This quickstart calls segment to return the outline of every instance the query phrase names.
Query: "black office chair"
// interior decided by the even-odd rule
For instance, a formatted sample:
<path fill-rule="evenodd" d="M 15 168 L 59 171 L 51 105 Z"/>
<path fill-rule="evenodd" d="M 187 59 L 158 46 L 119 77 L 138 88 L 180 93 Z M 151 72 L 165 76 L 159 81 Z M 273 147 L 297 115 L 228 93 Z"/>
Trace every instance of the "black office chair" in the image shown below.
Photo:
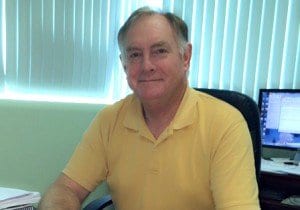
<path fill-rule="evenodd" d="M 256 172 L 256 176 L 259 185 L 260 170 L 261 156 L 261 142 L 259 112 L 258 107 L 256 103 L 253 99 L 246 95 L 235 91 L 227 90 L 214 89 L 202 88 L 196 88 L 194 89 L 211 95 L 224 101 L 230 104 L 236 108 L 241 112 L 244 117 L 246 121 L 251 135 L 254 153 L 255 164 Z M 86 206 L 83 210 L 100 210 L 108 206 L 113 205 L 110 194 L 99 199 L 93 201 Z"/>

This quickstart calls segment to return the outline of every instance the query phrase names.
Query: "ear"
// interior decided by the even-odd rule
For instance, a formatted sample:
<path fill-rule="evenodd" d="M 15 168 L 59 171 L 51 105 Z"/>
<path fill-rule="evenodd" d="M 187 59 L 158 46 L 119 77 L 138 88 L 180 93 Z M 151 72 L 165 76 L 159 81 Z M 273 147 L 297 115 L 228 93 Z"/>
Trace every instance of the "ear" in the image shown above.
<path fill-rule="evenodd" d="M 122 64 L 124 71 L 126 72 L 127 69 L 125 60 L 124 59 L 121 53 L 119 56 L 119 58 Z"/>
<path fill-rule="evenodd" d="M 188 43 L 185 50 L 183 57 L 184 64 L 184 68 L 187 72 L 188 71 L 190 64 L 190 62 L 192 54 L 192 47 L 191 43 Z"/>

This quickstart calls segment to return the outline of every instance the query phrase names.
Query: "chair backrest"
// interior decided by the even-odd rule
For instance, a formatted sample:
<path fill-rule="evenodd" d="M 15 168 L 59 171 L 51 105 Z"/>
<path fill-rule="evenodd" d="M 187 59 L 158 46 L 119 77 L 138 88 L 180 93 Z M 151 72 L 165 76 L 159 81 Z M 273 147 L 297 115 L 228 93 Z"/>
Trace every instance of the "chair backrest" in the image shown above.
<path fill-rule="evenodd" d="M 261 136 L 260 121 L 259 110 L 257 104 L 253 99 L 246 95 L 242 93 L 236 91 L 228 90 L 215 89 L 201 88 L 195 88 L 195 90 L 203 92 L 213 96 L 222 100 L 228 103 L 239 110 L 245 119 L 247 123 L 249 131 L 251 136 L 254 154 L 256 173 L 257 180 L 259 184 L 261 156 Z"/>
<path fill-rule="evenodd" d="M 256 103 L 253 99 L 246 95 L 236 91 L 228 90 L 213 89 L 203 88 L 194 88 L 195 90 L 203 92 L 213 96 L 222 100 L 228 103 L 240 111 L 247 123 L 249 131 L 251 136 L 254 154 L 256 174 L 257 180 L 259 184 L 260 171 L 261 155 L 261 142 L 259 112 L 258 107 Z M 108 206 L 113 205 L 110 195 L 108 195 L 96 200 L 95 200 L 88 204 L 83 210 L 100 210 Z"/>

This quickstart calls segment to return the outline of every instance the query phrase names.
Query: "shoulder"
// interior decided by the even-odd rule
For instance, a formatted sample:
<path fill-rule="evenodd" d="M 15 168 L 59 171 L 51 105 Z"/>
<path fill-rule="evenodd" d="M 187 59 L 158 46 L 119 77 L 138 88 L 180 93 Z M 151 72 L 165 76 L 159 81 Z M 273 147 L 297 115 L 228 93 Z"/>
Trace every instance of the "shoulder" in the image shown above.
<path fill-rule="evenodd" d="M 234 119 L 240 121 L 240 120 L 244 120 L 242 115 L 240 111 L 236 108 L 223 100 L 213 96 L 207 93 L 191 89 L 190 93 L 192 100 L 196 101 L 197 107 L 199 114 L 203 114 L 208 115 L 211 117 L 224 118 L 229 118 Z"/>
<path fill-rule="evenodd" d="M 113 132 L 114 128 L 121 123 L 129 108 L 130 107 L 131 107 L 135 97 L 132 95 L 130 95 L 125 98 L 111 105 L 108 105 L 99 111 L 98 112 L 90 124 L 88 128 L 85 133 L 93 134 L 95 136 L 99 135 L 108 137 L 110 133 Z"/>
<path fill-rule="evenodd" d="M 121 100 L 114 103 L 115 104 L 108 105 L 101 110 L 97 113 L 96 118 L 98 120 L 105 120 L 103 121 L 107 123 L 110 121 L 116 118 L 122 114 L 122 113 L 127 111 L 129 107 L 133 104 L 136 99 L 134 95 L 128 95 L 128 96 Z"/>

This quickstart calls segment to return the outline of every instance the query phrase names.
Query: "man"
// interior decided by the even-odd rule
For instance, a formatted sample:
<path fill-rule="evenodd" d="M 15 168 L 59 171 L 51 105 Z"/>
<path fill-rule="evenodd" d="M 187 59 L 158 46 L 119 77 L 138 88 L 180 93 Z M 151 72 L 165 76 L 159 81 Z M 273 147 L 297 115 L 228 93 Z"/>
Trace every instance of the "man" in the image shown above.
<path fill-rule="evenodd" d="M 186 24 L 178 17 L 169 13 L 161 13 L 153 11 L 148 8 L 141 8 L 132 14 L 119 32 L 118 41 L 121 54 L 120 58 L 127 76 L 128 83 L 132 90 L 133 94 L 101 111 L 94 119 L 65 169 L 60 176 L 48 190 L 41 202 L 40 209 L 79 209 L 81 204 L 90 192 L 103 181 L 107 181 L 115 206 L 121 210 L 171 210 L 175 209 L 196 210 L 222 209 L 227 210 L 259 210 L 258 195 L 251 139 L 245 121 L 239 112 L 229 105 L 217 99 L 189 88 L 187 77 L 192 51 L 192 47 L 188 40 L 188 32 Z"/>

